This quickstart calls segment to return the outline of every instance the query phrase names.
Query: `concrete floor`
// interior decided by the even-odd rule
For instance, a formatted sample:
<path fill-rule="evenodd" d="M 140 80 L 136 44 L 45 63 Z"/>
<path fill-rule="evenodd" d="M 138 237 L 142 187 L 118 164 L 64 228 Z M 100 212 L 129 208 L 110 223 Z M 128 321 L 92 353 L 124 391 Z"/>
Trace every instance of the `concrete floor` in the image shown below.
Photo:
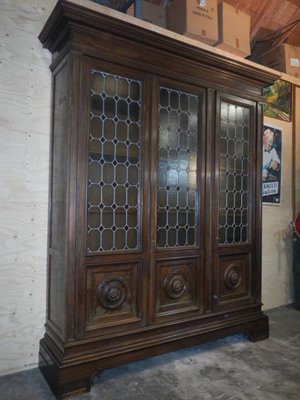
<path fill-rule="evenodd" d="M 267 312 L 270 319 L 270 339 L 255 343 L 250 342 L 243 335 L 236 335 L 195 347 L 166 354 L 106 371 L 100 376 L 95 379 L 90 393 L 76 397 L 77 400 L 256 400 L 300 400 L 300 312 L 290 307 L 283 307 L 278 309 Z M 7 400 L 53 400 L 54 397 L 37 368 L 16 374 L 0 377 L 0 399 Z"/>

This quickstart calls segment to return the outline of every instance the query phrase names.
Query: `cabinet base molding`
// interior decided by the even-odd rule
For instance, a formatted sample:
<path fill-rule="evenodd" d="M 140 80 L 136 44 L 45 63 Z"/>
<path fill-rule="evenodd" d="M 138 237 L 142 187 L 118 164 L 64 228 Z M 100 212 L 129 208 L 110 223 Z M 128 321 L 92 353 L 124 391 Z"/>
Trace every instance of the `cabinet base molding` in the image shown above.
<path fill-rule="evenodd" d="M 107 352 L 97 352 L 97 347 L 101 348 L 101 341 L 97 338 L 91 347 L 91 340 L 77 341 L 66 346 L 65 355 L 57 356 L 61 352 L 46 333 L 44 338 L 40 341 L 39 362 L 39 367 L 49 386 L 57 398 L 61 399 L 89 391 L 94 377 L 107 369 L 180 349 L 190 347 L 213 340 L 219 339 L 230 335 L 242 333 L 246 334 L 250 340 L 255 341 L 266 339 L 269 335 L 268 322 L 268 317 L 262 313 L 245 320 L 226 321 L 224 324 L 216 323 L 213 329 L 212 325 L 204 327 L 200 326 L 187 332 L 184 328 L 177 331 L 177 334 L 161 336 L 158 331 L 152 334 L 150 339 L 145 341 L 145 335 L 140 335 L 140 340 L 133 343 L 126 343 L 126 346 L 119 345 Z M 94 349 L 89 352 L 84 349 L 89 347 Z M 80 354 L 77 350 L 80 345 Z"/>

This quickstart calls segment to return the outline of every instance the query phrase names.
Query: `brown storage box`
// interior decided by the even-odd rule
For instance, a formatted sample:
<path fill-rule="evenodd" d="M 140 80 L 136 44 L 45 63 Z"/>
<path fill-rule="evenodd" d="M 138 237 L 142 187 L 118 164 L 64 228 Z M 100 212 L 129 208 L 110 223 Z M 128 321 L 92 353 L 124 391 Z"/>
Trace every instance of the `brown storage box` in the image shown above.
<path fill-rule="evenodd" d="M 216 47 L 242 57 L 245 57 L 251 54 L 250 45 L 250 25 L 251 19 L 250 15 L 238 10 L 234 7 L 227 3 L 223 2 L 219 4 L 218 11 L 219 33 L 219 39 Z"/>
<path fill-rule="evenodd" d="M 282 45 L 269 52 L 262 58 L 262 62 L 264 65 L 282 72 L 284 72 L 295 77 L 300 78 L 300 46 L 294 46 L 287 44 L 282 44 Z"/>
<path fill-rule="evenodd" d="M 167 28 L 167 14 L 165 9 L 161 6 L 154 4 L 151 3 L 147 1 L 142 1 L 142 20 L 144 20 L 153 24 L 156 25 L 160 26 L 164 28 Z M 133 16 L 134 16 L 134 4 L 128 9 L 127 14 Z"/>
<path fill-rule="evenodd" d="M 168 8 L 167 17 L 168 25 L 168 29 L 192 38 L 206 43 L 212 45 L 216 43 L 218 39 L 218 35 L 217 0 L 174 0 Z"/>

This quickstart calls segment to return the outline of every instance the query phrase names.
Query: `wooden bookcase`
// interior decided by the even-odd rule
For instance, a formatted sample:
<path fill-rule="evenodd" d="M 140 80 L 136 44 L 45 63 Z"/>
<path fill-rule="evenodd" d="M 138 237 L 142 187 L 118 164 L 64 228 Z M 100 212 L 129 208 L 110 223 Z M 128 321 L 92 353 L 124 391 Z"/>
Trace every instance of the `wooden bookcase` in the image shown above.
<path fill-rule="evenodd" d="M 253 64 L 231 59 L 140 26 L 95 10 L 71 0 L 63 0 L 58 3 L 40 35 L 40 40 L 52 53 L 53 92 L 48 281 L 48 300 L 46 332 L 40 344 L 40 367 L 50 386 L 58 398 L 89 389 L 92 377 L 104 369 L 239 332 L 246 332 L 252 340 L 268 338 L 268 320 L 261 310 L 261 164 L 262 88 L 278 78 L 267 70 L 261 70 Z"/>

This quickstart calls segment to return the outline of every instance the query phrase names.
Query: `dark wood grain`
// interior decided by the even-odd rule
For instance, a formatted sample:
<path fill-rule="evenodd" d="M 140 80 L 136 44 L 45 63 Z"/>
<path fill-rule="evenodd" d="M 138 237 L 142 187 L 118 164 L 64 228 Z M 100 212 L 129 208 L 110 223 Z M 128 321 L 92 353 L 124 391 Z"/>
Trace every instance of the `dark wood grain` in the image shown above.
<path fill-rule="evenodd" d="M 52 69 L 54 78 L 53 95 L 52 150 L 49 238 L 48 310 L 45 336 L 40 343 L 40 369 L 58 398 L 89 390 L 93 376 L 107 368 L 239 332 L 248 333 L 252 341 L 268 337 L 268 321 L 261 311 L 261 208 L 260 204 L 261 182 L 261 91 L 263 86 L 273 82 L 276 77 L 251 65 L 229 59 L 111 17 L 93 12 L 82 6 L 77 6 L 66 0 L 62 0 L 57 5 L 40 35 L 43 45 L 53 53 Z M 98 250 L 88 251 L 87 205 L 89 180 L 89 136 L 91 128 L 91 75 L 93 70 L 139 81 L 141 85 L 140 172 L 138 219 L 141 232 L 136 249 Z M 161 86 L 198 97 L 197 177 L 198 197 L 196 241 L 194 245 L 157 248 L 157 150 L 159 138 L 159 92 Z M 222 100 L 250 109 L 250 150 L 249 240 L 244 243 L 218 244 L 220 105 Z M 125 151 L 122 160 L 127 160 Z"/>

